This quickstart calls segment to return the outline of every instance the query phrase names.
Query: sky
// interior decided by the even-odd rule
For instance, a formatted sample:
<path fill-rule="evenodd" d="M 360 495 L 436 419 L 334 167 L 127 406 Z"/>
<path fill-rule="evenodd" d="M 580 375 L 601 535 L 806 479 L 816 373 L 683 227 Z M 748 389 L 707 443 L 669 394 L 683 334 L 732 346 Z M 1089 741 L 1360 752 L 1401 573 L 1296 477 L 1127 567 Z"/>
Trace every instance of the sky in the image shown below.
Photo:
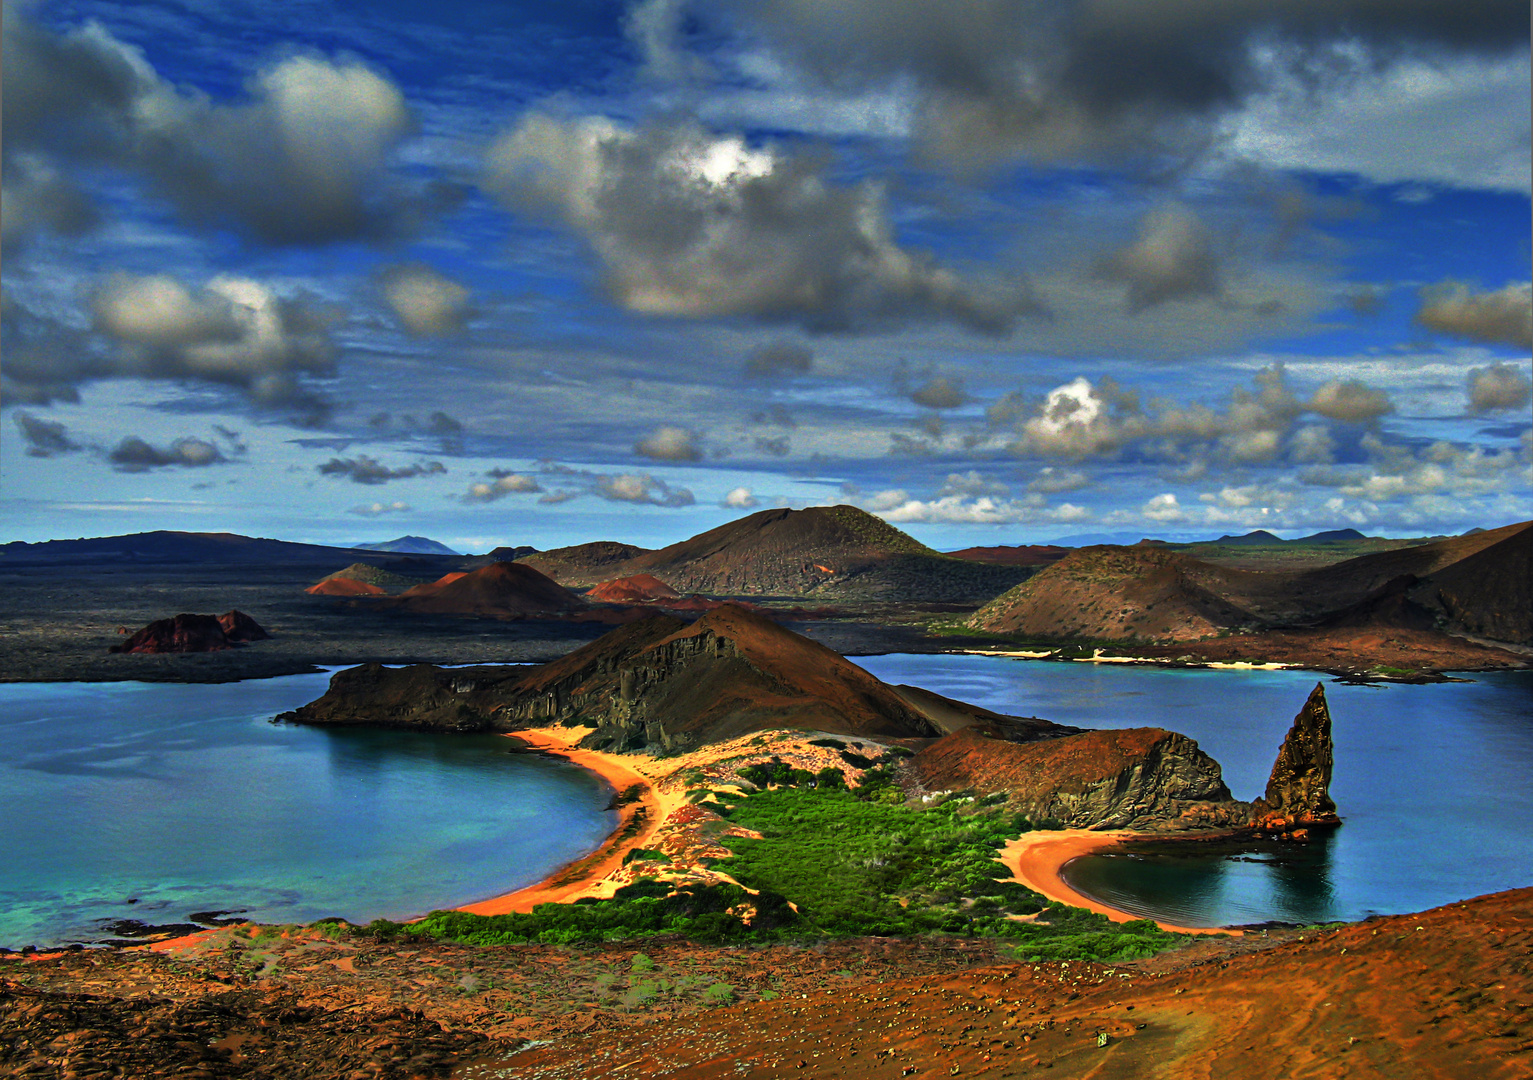
<path fill-rule="evenodd" d="M 1288 538 L 1340 527 L 1393 536 L 1446 534 L 1533 518 L 1529 9 L 1525 0 L 945 0 L 323 3 L 306 0 L 65 0 L 4 6 L 2 335 L 0 354 L 0 542 L 186 528 L 337 545 L 424 534 L 462 551 L 611 539 L 659 547 L 765 507 L 856 504 L 935 546 L 1208 538 L 1262 528 Z"/>

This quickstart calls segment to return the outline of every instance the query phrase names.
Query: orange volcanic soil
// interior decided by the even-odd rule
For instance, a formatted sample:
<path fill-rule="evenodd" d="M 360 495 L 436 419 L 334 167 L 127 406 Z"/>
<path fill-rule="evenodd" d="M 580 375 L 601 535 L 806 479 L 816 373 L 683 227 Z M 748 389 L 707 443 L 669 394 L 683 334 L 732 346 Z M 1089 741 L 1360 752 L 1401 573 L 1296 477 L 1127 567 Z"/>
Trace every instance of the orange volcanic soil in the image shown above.
<path fill-rule="evenodd" d="M 640 574 L 616 579 L 596 584 L 584 594 L 588 600 L 613 603 L 629 603 L 676 599 L 681 595 L 654 576 L 647 574 Z"/>
<path fill-rule="evenodd" d="M 619 820 L 613 832 L 595 852 L 561 868 L 543 881 L 512 893 L 461 906 L 458 910 L 486 916 L 529 911 L 538 904 L 570 902 L 584 895 L 597 895 L 600 883 L 621 866 L 627 853 L 645 845 L 673 807 L 663 804 L 649 780 L 610 755 L 577 749 L 560 739 L 535 731 L 523 731 L 511 736 L 531 747 L 553 753 L 602 776 L 617 794 Z"/>
<path fill-rule="evenodd" d="M 305 592 L 313 595 L 336 596 L 378 596 L 385 595 L 385 590 L 376 585 L 348 578 L 328 578 L 307 588 Z"/>
<path fill-rule="evenodd" d="M 387 604 L 404 611 L 437 614 L 516 616 L 568 611 L 586 606 L 584 600 L 531 567 L 516 562 L 496 562 L 466 573 L 451 573 L 434 582 L 409 589 Z"/>
<path fill-rule="evenodd" d="M 1433 910 L 1301 935 L 1264 951 L 1244 952 L 1245 943 L 1208 943 L 1182 953 L 1110 968 L 1083 962 L 1006 965 L 753 1002 L 644 1027 L 594 1031 L 501 1058 L 520 1080 L 664 1076 L 687 1080 L 743 1075 L 760 1078 L 1047 1077 L 1110 1080 L 1189 1077 L 1264 1080 L 1317 1077 L 1513 1080 L 1533 1073 L 1533 889 L 1522 889 Z"/>

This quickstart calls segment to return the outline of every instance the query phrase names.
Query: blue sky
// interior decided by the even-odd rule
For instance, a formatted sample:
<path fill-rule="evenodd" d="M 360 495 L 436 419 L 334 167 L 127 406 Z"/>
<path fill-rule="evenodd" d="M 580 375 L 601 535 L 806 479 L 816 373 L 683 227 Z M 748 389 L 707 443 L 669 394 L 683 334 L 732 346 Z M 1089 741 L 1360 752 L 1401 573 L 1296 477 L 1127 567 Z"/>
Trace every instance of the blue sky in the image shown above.
<path fill-rule="evenodd" d="M 630 4 L 12 3 L 4 11 L 4 365 L 0 372 L 0 540 L 34 540 L 169 528 L 231 531 L 332 544 L 423 533 L 465 550 L 611 539 L 662 545 L 762 507 L 856 503 L 942 548 L 1097 536 L 1199 538 L 1262 527 L 1287 536 L 1348 526 L 1391 536 L 1454 532 L 1531 517 L 1529 16 L 1525 2 L 1436 6 L 1386 0 L 1153 3 L 1149 1 L 645 0 Z"/>

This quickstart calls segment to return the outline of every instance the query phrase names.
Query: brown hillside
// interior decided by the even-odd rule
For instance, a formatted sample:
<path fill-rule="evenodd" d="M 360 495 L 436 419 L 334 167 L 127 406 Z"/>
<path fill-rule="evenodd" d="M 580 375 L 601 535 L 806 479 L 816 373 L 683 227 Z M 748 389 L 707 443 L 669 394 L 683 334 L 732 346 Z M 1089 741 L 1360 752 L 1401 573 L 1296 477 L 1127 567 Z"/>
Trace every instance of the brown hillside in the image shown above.
<path fill-rule="evenodd" d="M 934 737 L 941 731 L 889 687 L 830 650 L 738 605 L 723 605 L 689 625 L 665 615 L 622 628 L 526 676 L 496 718 L 531 723 L 576 716 L 597 721 L 600 729 L 582 744 L 591 748 L 672 750 L 730 739 L 755 730 L 790 728 L 859 735 Z"/>
<path fill-rule="evenodd" d="M 530 554 L 516 560 L 569 587 L 582 587 L 617 576 L 612 569 L 648 552 L 646 548 L 610 541 L 598 541 Z"/>
<path fill-rule="evenodd" d="M 1184 555 L 1151 546 L 1120 547 L 1096 546 L 1077 550 L 979 609 L 967 624 L 976 629 L 1040 637 L 1127 640 L 1194 640 L 1254 621 L 1250 612 L 1222 597 L 1212 586 L 1227 587 L 1236 573 L 1215 568 Z"/>
<path fill-rule="evenodd" d="M 329 577 L 307 588 L 305 592 L 312 595 L 335 596 L 382 596 L 387 594 L 385 590 L 377 585 L 344 577 Z"/>
<path fill-rule="evenodd" d="M 109 647 L 110 653 L 182 653 L 220 651 L 233 646 L 217 616 L 187 613 L 182 613 L 173 617 L 152 622 L 132 635 L 123 643 Z"/>
<path fill-rule="evenodd" d="M 401 610 L 420 613 L 466 615 L 519 616 L 568 611 L 585 606 L 585 601 L 529 566 L 517 563 L 500 562 L 463 574 L 450 574 L 436 582 L 410 589 L 388 604 Z"/>
<path fill-rule="evenodd" d="M 622 563 L 582 574 L 566 571 L 559 580 L 571 585 L 589 584 L 615 576 L 650 574 L 679 592 L 727 596 L 805 596 L 936 602 L 979 602 L 1009 587 L 1028 572 L 1026 568 L 986 565 L 943 556 L 875 516 L 851 506 L 764 510 L 659 550 L 641 554 Z"/>
<path fill-rule="evenodd" d="M 1002 741 L 982 723 L 958 731 L 921 750 L 910 764 L 927 790 L 971 790 L 982 793 L 1007 793 L 1009 803 L 1035 819 L 1052 818 L 1069 826 L 1098 828 L 1145 827 L 1153 823 L 1238 825 L 1248 818 L 1248 806 L 1232 801 L 1218 764 L 1185 736 L 1155 728 L 1099 730 L 1025 743 Z"/>
<path fill-rule="evenodd" d="M 585 595 L 588 600 L 611 603 L 640 603 L 679 598 L 680 594 L 658 579 L 646 573 L 602 582 L 589 589 Z"/>
<path fill-rule="evenodd" d="M 1484 537 L 1497 536 L 1497 540 L 1432 573 L 1408 592 L 1414 602 L 1440 615 L 1447 632 L 1523 644 L 1533 644 L 1533 521 L 1479 534 Z"/>
<path fill-rule="evenodd" d="M 1044 566 L 1057 561 L 1071 552 L 1072 548 L 1049 545 L 1021 545 L 1017 546 L 972 547 L 947 553 L 950 557 L 972 561 L 1015 566 Z"/>
<path fill-rule="evenodd" d="M 304 591 L 318 595 L 376 595 L 404 589 L 421 583 L 418 578 L 411 578 L 365 563 L 354 563 L 329 575 Z M 357 590 L 347 583 L 366 585 L 374 588 Z M 341 583 L 332 586 L 333 581 Z"/>

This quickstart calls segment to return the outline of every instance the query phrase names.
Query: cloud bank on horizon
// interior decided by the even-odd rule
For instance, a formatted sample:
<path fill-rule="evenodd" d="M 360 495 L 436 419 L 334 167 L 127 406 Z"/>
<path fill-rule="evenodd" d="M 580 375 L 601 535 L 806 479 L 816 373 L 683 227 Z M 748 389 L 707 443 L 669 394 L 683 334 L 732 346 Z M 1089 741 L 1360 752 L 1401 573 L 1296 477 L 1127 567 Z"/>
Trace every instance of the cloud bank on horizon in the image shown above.
<path fill-rule="evenodd" d="M 362 16 L 325 5 L 37 0 L 9 7 L 4 21 L 3 272 L 0 491 L 14 540 L 174 527 L 226 529 L 324 542 L 354 540 L 359 518 L 382 516 L 462 550 L 607 538 L 664 544 L 760 507 L 853 502 L 943 547 L 1091 536 L 1195 538 L 1257 527 L 1292 534 L 1346 526 L 1395 535 L 1448 532 L 1533 517 L 1529 6 L 1517 0 L 1431 5 L 1402 0 L 1153 3 L 1149 0 L 849 0 L 632 0 L 621 8 L 475 2 L 374 5 Z M 359 505 L 353 482 L 390 493 Z"/>

